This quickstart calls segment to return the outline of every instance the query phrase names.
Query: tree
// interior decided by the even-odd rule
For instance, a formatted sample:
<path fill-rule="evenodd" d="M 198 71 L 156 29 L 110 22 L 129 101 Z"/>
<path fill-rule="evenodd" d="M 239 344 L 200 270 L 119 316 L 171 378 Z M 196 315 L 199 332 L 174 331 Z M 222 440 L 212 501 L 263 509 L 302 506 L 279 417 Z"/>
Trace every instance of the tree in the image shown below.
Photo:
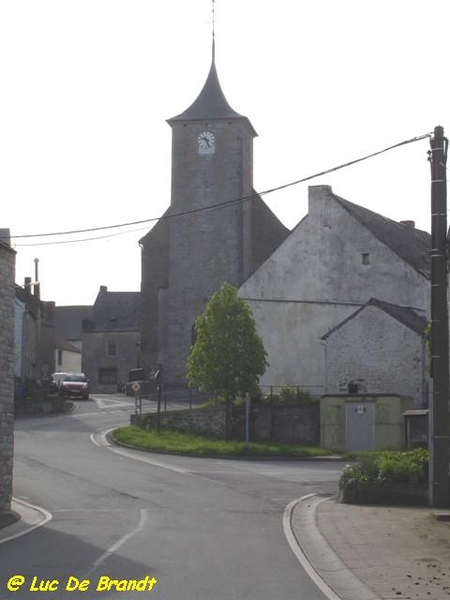
<path fill-rule="evenodd" d="M 197 386 L 200 390 L 219 394 L 225 398 L 227 407 L 226 429 L 228 435 L 230 423 L 230 406 L 235 397 L 257 392 L 259 376 L 263 374 L 268 364 L 263 343 L 257 332 L 255 322 L 249 306 L 238 294 L 237 289 L 228 283 L 224 283 L 220 291 L 212 296 L 204 312 L 197 320 L 195 325 L 196 339 L 188 359 L 188 378 L 191 385 Z"/>

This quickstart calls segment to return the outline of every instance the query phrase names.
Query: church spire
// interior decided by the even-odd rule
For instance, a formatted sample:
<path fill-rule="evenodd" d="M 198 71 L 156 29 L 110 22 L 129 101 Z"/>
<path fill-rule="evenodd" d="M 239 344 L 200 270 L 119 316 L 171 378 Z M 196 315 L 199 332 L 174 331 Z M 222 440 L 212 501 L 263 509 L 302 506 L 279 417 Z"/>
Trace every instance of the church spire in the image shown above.
<path fill-rule="evenodd" d="M 168 120 L 169 124 L 176 121 L 191 120 L 220 119 L 245 119 L 249 123 L 254 135 L 257 135 L 248 119 L 235 111 L 228 102 L 222 90 L 218 77 L 215 60 L 215 0 L 212 0 L 212 57 L 210 70 L 205 83 L 196 100 L 182 113 Z"/>

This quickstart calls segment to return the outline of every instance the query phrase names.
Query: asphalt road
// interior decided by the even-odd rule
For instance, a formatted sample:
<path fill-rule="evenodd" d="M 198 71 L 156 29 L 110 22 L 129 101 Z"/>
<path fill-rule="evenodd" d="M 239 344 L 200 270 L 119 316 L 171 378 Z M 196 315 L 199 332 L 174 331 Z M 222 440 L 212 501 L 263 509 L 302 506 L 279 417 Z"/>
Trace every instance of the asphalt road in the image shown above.
<path fill-rule="evenodd" d="M 146 453 L 108 445 L 103 432 L 116 425 L 127 424 L 134 405 L 132 400 L 121 396 L 96 396 L 90 402 L 79 402 L 74 413 L 56 417 L 26 418 L 15 422 L 14 496 L 50 510 L 52 520 L 26 535 L 0 545 L 0 599 L 93 599 L 219 600 L 325 600 L 323 596 L 301 567 L 285 539 L 282 520 L 284 509 L 291 500 L 313 492 L 335 492 L 342 464 L 325 461 L 247 461 L 189 458 Z M 97 590 L 98 584 L 109 578 L 120 580 L 142 579 L 148 575 L 146 591 Z M 89 581 L 86 591 L 65 591 L 70 576 Z M 18 592 L 7 591 L 6 583 L 12 575 L 23 575 L 26 581 Z M 48 579 L 56 591 L 31 591 L 30 587 L 45 587 Z M 157 581 L 149 591 L 153 576 Z"/>

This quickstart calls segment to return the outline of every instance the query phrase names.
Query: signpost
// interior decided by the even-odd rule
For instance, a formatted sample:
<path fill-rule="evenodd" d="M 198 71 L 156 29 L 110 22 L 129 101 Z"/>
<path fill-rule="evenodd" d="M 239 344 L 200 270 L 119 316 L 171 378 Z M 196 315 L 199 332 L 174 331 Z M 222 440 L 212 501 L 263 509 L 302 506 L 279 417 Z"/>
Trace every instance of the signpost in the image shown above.
<path fill-rule="evenodd" d="M 137 421 L 137 415 L 141 416 L 142 412 L 142 399 L 140 395 L 138 395 L 140 390 L 141 390 L 141 385 L 136 381 L 134 382 L 133 382 L 131 387 L 135 393 L 135 418 Z"/>

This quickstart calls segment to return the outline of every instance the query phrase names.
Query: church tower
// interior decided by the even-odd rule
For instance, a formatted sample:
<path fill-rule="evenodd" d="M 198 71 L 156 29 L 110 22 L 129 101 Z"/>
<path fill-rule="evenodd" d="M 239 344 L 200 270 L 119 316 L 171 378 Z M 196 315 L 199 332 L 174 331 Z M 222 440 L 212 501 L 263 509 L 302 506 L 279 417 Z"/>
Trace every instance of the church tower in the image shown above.
<path fill-rule="evenodd" d="M 248 118 L 237 113 L 229 104 L 221 88 L 216 67 L 214 41 L 213 37 L 212 63 L 206 81 L 196 100 L 182 113 L 168 120 L 172 133 L 172 179 L 170 207 L 158 224 L 141 240 L 142 254 L 142 356 L 148 365 L 163 364 L 166 383 L 182 385 L 186 383 L 186 363 L 192 342 L 195 322 L 214 293 L 227 281 L 238 288 L 251 273 L 283 240 L 288 232 L 253 190 L 253 138 L 257 135 Z"/>
<path fill-rule="evenodd" d="M 192 331 L 196 319 L 203 311 L 212 294 L 226 281 L 238 287 L 249 273 L 245 244 L 248 206 L 239 199 L 251 196 L 253 171 L 253 139 L 256 134 L 249 120 L 232 110 L 221 89 L 213 56 L 210 71 L 204 86 L 194 103 L 184 112 L 168 121 L 172 129 L 172 170 L 171 217 L 169 225 L 170 248 L 169 253 L 169 289 L 167 301 L 170 317 L 167 321 L 165 364 L 170 365 L 177 380 L 185 374 L 187 352 L 192 342 Z"/>

